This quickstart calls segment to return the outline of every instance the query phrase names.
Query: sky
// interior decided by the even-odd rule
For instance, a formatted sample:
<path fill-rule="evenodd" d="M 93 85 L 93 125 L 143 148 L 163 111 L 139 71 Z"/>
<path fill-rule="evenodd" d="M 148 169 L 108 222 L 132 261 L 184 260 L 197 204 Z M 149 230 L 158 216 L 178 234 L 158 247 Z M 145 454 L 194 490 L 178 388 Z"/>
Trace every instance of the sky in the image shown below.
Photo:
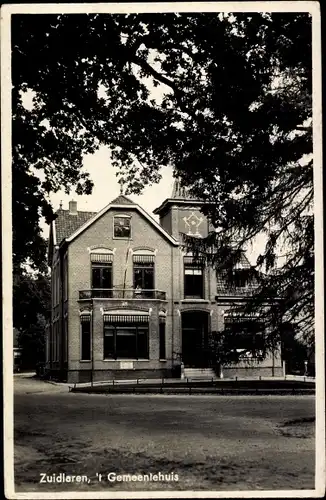
<path fill-rule="evenodd" d="M 84 156 L 84 170 L 88 172 L 94 184 L 92 195 L 76 195 L 74 191 L 68 195 L 63 190 L 50 195 L 50 200 L 55 211 L 58 209 L 61 201 L 64 209 L 67 209 L 69 201 L 73 199 L 77 202 L 77 209 L 84 211 L 99 211 L 112 200 L 120 194 L 120 185 L 116 176 L 119 170 L 111 165 L 109 150 L 107 147 L 102 147 L 94 154 Z M 145 187 L 143 192 L 140 196 L 132 195 L 127 195 L 130 199 L 139 204 L 158 221 L 158 217 L 152 214 L 152 211 L 160 205 L 164 200 L 172 195 L 173 181 L 172 170 L 168 167 L 163 167 L 162 172 L 162 178 L 159 184 L 155 184 L 151 186 Z"/>
<path fill-rule="evenodd" d="M 94 184 L 92 195 L 78 195 L 73 191 L 68 195 L 62 190 L 50 195 L 49 199 L 55 212 L 59 207 L 62 201 L 62 209 L 68 209 L 70 200 L 77 201 L 77 209 L 83 211 L 92 211 L 97 212 L 101 210 L 120 194 L 120 185 L 116 176 L 118 169 L 111 165 L 109 149 L 103 146 L 95 154 L 84 156 L 84 170 L 88 172 Z M 140 205 L 154 218 L 159 222 L 159 217 L 151 212 L 160 205 L 164 200 L 172 196 L 172 192 L 174 179 L 172 174 L 172 170 L 168 167 L 162 167 L 162 178 L 160 183 L 145 187 L 141 195 L 126 195 L 132 200 Z M 265 240 L 265 236 L 259 236 L 253 244 L 248 247 L 246 254 L 250 262 L 254 265 L 258 255 L 263 251 Z M 48 238 L 49 230 L 47 225 L 43 222 L 42 227 L 44 237 Z"/>

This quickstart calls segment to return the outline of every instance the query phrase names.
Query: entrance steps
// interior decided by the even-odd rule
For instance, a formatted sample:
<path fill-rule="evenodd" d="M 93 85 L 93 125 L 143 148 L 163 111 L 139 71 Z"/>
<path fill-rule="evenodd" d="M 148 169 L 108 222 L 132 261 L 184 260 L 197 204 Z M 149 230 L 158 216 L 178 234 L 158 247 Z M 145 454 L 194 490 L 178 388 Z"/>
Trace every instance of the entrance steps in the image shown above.
<path fill-rule="evenodd" d="M 214 379 L 218 378 L 214 370 L 210 368 L 185 368 L 184 371 L 184 377 L 190 379 L 210 379 L 214 378 Z"/>

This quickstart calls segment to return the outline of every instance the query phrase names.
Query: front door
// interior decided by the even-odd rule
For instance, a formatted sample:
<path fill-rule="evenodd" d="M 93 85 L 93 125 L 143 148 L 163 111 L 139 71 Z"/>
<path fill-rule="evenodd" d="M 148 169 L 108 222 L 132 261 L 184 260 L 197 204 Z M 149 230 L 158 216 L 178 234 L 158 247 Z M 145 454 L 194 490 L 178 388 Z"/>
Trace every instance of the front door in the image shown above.
<path fill-rule="evenodd" d="M 185 367 L 200 368 L 208 367 L 208 355 L 207 357 L 208 349 L 208 313 L 202 312 L 195 312 L 191 311 L 182 313 L 182 359 Z"/>

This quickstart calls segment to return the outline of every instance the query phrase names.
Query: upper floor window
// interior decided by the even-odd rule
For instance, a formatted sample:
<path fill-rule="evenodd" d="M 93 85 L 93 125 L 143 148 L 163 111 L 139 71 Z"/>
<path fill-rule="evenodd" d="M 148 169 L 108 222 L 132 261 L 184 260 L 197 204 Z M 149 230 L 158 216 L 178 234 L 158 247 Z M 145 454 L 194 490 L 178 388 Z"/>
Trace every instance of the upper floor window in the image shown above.
<path fill-rule="evenodd" d="M 203 259 L 196 259 L 196 261 L 193 257 L 187 256 L 184 259 L 184 298 L 204 298 L 204 263 Z"/>
<path fill-rule="evenodd" d="M 113 255 L 108 253 L 91 253 L 91 283 L 93 291 L 93 297 L 101 297 L 103 288 L 107 290 L 112 289 L 112 263 Z"/>
<path fill-rule="evenodd" d="M 114 237 L 117 238 L 131 238 L 131 217 L 126 215 L 116 215 L 118 216 L 114 216 Z"/>
<path fill-rule="evenodd" d="M 139 293 L 145 293 L 155 288 L 154 282 L 155 266 L 155 255 L 137 255 L 133 255 L 133 266 L 134 284 L 134 288 L 136 291 L 139 290 Z"/>
<path fill-rule="evenodd" d="M 248 273 L 246 269 L 234 269 L 232 273 L 232 277 L 231 278 L 233 285 L 237 288 L 243 288 L 249 285 Z"/>
<path fill-rule="evenodd" d="M 53 282 L 53 306 L 57 306 L 59 304 L 60 298 L 60 283 L 59 279 L 60 279 L 59 265 L 60 264 L 56 263 L 53 268 L 52 276 Z"/>
<path fill-rule="evenodd" d="M 64 284 L 63 282 L 64 294 L 64 300 L 67 300 L 68 296 L 68 261 L 67 254 L 64 255 L 63 264 L 63 276 Z"/>

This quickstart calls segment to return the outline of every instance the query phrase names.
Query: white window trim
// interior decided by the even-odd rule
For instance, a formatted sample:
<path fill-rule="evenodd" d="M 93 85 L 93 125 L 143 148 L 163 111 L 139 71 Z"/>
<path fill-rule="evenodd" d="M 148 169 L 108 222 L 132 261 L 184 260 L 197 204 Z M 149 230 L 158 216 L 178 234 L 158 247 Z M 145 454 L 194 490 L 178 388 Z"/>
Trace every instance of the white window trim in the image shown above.
<path fill-rule="evenodd" d="M 92 361 L 93 354 L 92 347 L 93 349 L 92 335 L 93 337 L 92 322 L 92 311 L 81 311 L 79 314 L 79 352 L 79 361 L 83 363 L 88 363 Z M 84 316 L 89 316 L 90 318 L 90 359 L 86 360 L 87 359 L 82 359 L 82 324 L 81 317 Z"/>
<path fill-rule="evenodd" d="M 106 246 L 98 245 L 100 246 L 96 246 L 88 247 L 87 249 L 89 253 L 90 254 L 94 253 L 99 254 L 109 254 L 114 255 L 116 250 L 115 248 L 113 249 L 105 247 Z"/>
<path fill-rule="evenodd" d="M 114 214 L 113 217 L 112 237 L 113 239 L 122 240 L 131 240 L 132 238 L 132 224 L 131 222 L 132 216 L 128 214 Z M 115 228 L 115 218 L 119 218 L 117 217 L 122 218 L 129 219 L 130 221 L 130 235 L 127 237 L 123 237 L 115 236 L 114 230 Z"/>

